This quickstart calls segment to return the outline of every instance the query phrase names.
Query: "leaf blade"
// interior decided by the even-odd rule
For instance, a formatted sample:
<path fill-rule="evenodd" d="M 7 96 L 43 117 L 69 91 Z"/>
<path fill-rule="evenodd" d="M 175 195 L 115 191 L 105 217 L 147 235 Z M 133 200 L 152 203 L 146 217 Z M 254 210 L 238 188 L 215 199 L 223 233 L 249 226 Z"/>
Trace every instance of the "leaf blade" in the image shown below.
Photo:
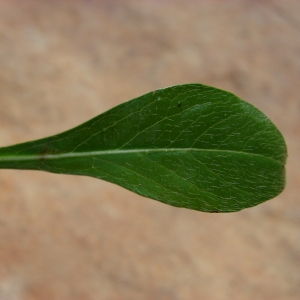
<path fill-rule="evenodd" d="M 205 211 L 217 211 L 224 212 L 235 211 L 255 205 L 274 197 L 283 190 L 285 183 L 285 175 L 284 166 L 286 158 L 286 147 L 282 135 L 268 118 L 250 104 L 227 92 L 198 84 L 188 84 L 155 91 L 124 103 L 81 125 L 58 135 L 40 140 L 0 149 L 0 167 L 8 167 L 10 158 L 14 153 L 15 157 L 25 158 L 24 168 L 44 170 L 52 172 L 93 176 L 115 183 L 144 196 L 172 205 Z M 14 169 L 17 165 L 12 158 L 10 162 Z"/>

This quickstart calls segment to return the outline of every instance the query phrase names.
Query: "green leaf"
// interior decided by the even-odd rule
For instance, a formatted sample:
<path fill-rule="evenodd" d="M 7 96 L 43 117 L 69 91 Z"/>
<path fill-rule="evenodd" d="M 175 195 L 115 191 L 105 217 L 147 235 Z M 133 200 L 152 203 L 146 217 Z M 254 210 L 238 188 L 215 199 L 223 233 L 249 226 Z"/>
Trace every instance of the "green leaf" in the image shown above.
<path fill-rule="evenodd" d="M 51 137 L 3 148 L 0 148 L 0 168 L 43 170 L 51 172 L 92 176 L 117 184 L 138 194 L 175 206 L 209 212 L 232 212 L 256 205 L 276 196 L 285 188 L 285 164 L 287 153 L 285 142 L 281 134 L 269 119 L 256 108 L 232 94 L 218 89 L 198 84 L 187 84 L 154 91 L 115 107 L 104 113 L 73 129 Z"/>

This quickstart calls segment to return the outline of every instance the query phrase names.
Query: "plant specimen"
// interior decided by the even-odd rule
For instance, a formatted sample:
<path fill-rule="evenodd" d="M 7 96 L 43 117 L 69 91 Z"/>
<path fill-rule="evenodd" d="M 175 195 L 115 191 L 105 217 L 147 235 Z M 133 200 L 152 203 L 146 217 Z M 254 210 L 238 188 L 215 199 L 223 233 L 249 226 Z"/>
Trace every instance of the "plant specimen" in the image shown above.
<path fill-rule="evenodd" d="M 285 188 L 285 163 L 287 155 L 286 145 L 281 134 L 272 122 L 259 110 L 231 93 L 201 84 L 184 84 L 154 91 L 117 106 L 71 130 L 49 137 L 12 146 L 0 148 L 0 169 L 17 169 L 40 170 L 58 173 L 92 176 L 117 184 L 140 195 L 160 201 L 170 205 L 208 212 L 232 212 L 256 205 L 276 196 Z"/>

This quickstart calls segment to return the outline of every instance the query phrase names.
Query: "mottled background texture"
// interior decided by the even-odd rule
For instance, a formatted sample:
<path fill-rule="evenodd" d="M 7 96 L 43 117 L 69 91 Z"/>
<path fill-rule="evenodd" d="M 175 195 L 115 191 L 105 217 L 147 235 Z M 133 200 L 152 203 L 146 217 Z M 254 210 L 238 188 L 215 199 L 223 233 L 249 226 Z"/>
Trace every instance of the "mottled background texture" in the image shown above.
<path fill-rule="evenodd" d="M 299 97 L 300 63 L 300 4 L 299 0 L 241 1 L 149 1 L 60 1 L 0 0 L 0 145 L 4 146 L 59 133 L 83 122 L 120 103 L 155 89 L 181 83 L 198 82 L 228 90 L 258 107 L 276 124 L 285 137 L 289 153 L 287 165 L 287 187 L 281 195 L 261 205 L 233 214 L 210 214 L 175 208 L 139 196 L 112 184 L 92 178 L 27 171 L 0 170 L 0 300 L 80 300 L 113 299 L 236 300 L 268 299 L 277 300 L 300 300 L 300 132 L 300 101 Z"/>

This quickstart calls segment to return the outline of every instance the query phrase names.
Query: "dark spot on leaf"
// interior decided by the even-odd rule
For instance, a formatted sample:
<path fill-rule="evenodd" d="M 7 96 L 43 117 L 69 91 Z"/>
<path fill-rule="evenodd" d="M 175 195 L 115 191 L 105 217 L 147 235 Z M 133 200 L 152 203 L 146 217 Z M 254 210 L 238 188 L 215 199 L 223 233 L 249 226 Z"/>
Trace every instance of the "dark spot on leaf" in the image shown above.
<path fill-rule="evenodd" d="M 177 106 L 180 107 L 181 106 L 181 102 L 179 102 Z"/>
<path fill-rule="evenodd" d="M 46 154 L 47 155 L 56 154 L 60 153 L 58 151 L 51 147 L 51 136 L 47 141 L 43 148 L 40 152 L 40 154 L 39 152 L 40 158 L 41 160 L 45 159 Z"/>

